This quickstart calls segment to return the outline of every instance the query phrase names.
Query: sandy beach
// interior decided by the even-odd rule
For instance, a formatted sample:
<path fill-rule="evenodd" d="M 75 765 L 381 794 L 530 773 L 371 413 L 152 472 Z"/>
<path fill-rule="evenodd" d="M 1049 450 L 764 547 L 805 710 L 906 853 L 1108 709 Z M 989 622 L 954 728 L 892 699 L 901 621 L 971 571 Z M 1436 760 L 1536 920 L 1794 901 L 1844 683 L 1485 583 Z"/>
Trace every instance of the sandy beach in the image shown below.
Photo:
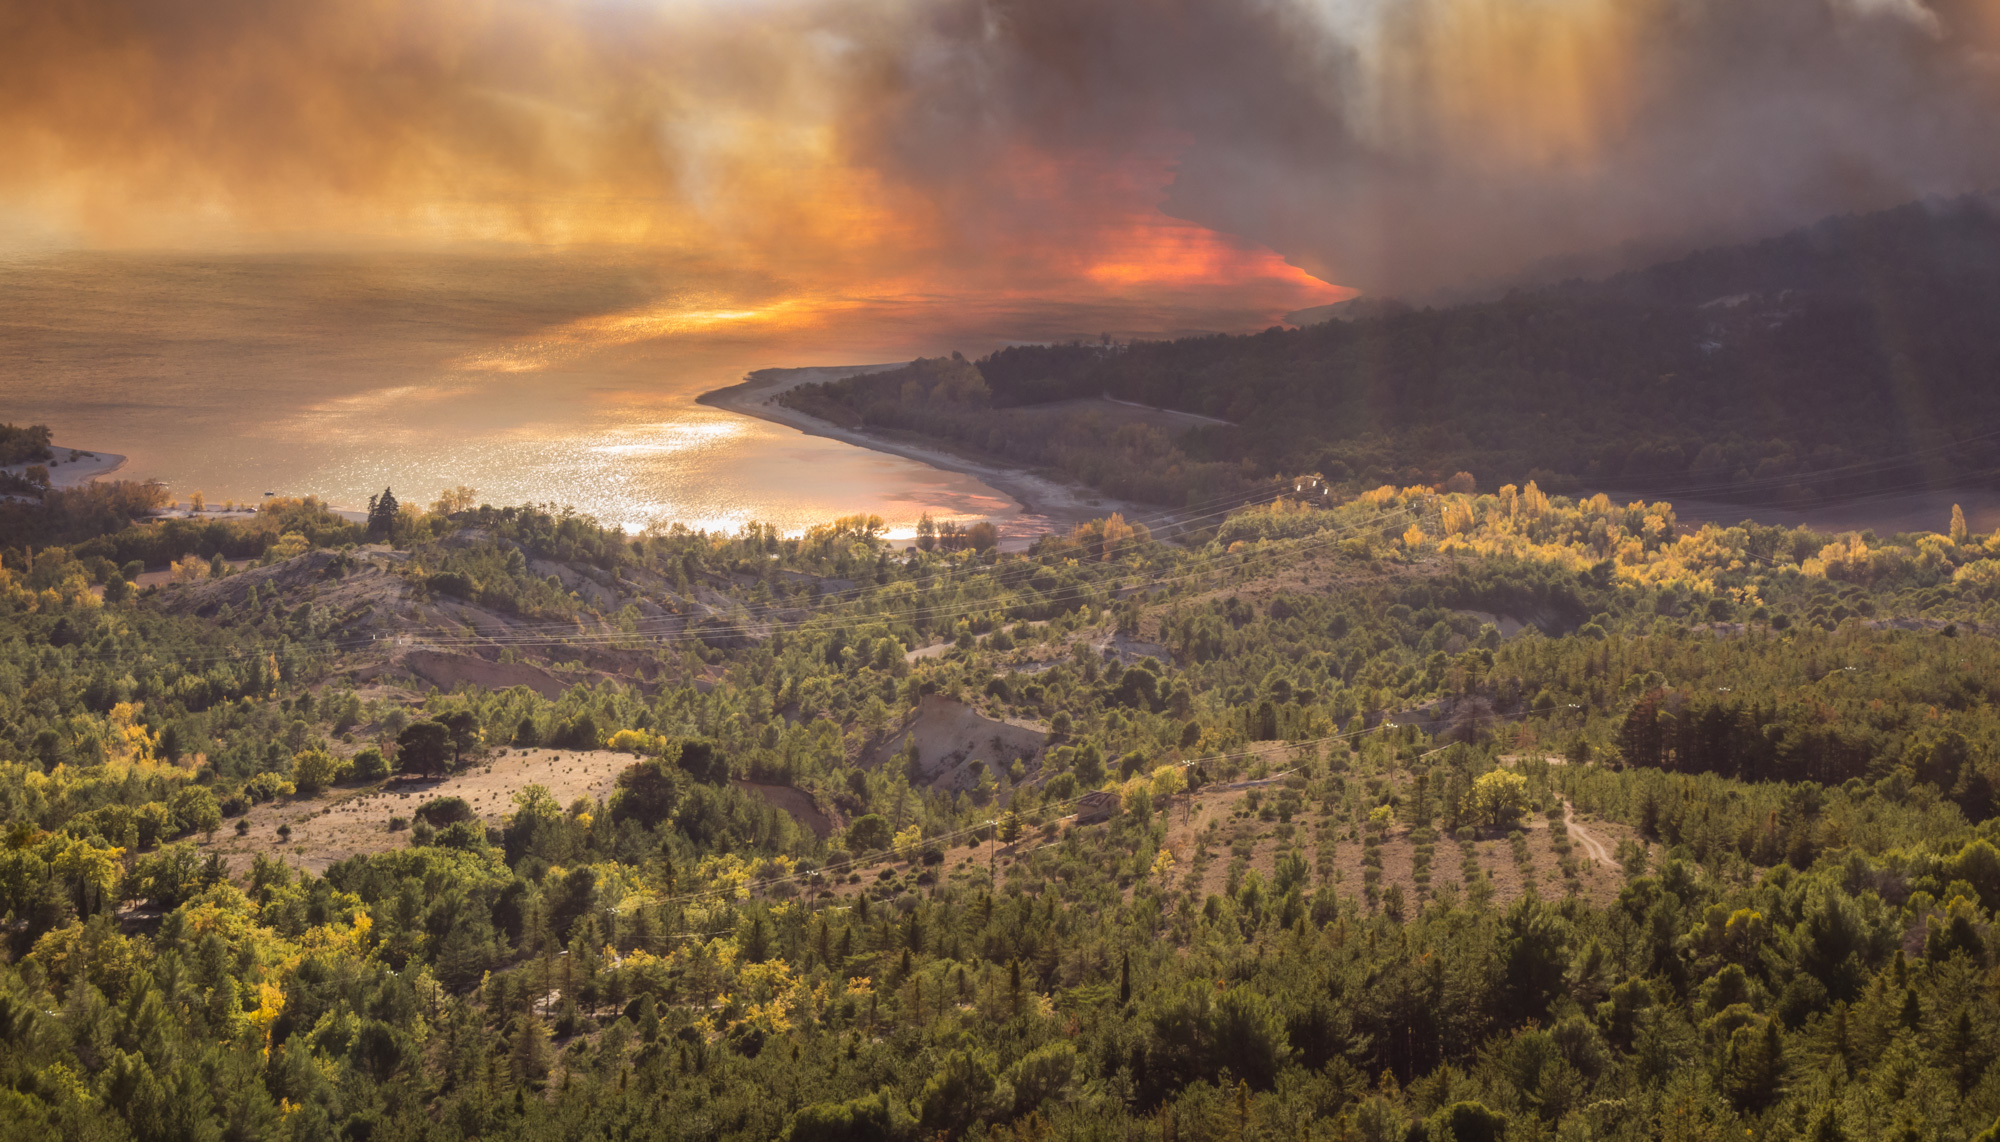
<path fill-rule="evenodd" d="M 900 367 L 896 364 L 759 370 L 739 384 L 701 394 L 699 403 L 789 426 L 807 434 L 825 437 L 975 477 L 1021 503 L 1024 514 L 1047 520 L 1052 531 L 1118 511 L 1142 519 L 1149 509 L 1094 494 L 1086 489 L 940 447 L 844 428 L 779 404 L 777 398 L 791 388 Z M 2000 492 L 1983 489 L 1940 489 L 1862 497 L 1801 511 L 1668 496 L 1684 528 L 1711 521 L 1728 525 L 1747 518 L 1767 525 L 1804 526 L 1827 533 L 1872 529 L 1883 535 L 1914 529 L 1943 531 L 1952 503 L 1961 503 L 1974 531 L 2000 530 Z M 1147 409 L 1162 416 L 1203 423 L 1228 423 L 1172 410 Z M 1637 493 L 1613 491 L 1610 495 L 1619 502 L 1655 498 Z"/>
<path fill-rule="evenodd" d="M 79 487 L 122 468 L 127 461 L 127 456 L 105 452 L 89 450 L 59 443 L 52 443 L 53 460 L 39 463 L 47 469 L 52 488 L 63 489 Z M 34 463 L 3 466 L 0 470 L 13 475 L 21 475 Z"/>
<path fill-rule="evenodd" d="M 973 476 L 1020 503 L 1024 515 L 1047 520 L 1046 530 L 1066 530 L 1069 526 L 1117 512 L 1133 515 L 1146 515 L 1146 509 L 1023 470 L 963 455 L 945 448 L 892 439 L 872 433 L 844 428 L 779 404 L 777 397 L 792 388 L 901 367 L 901 363 L 890 364 L 758 370 L 736 385 L 707 392 L 696 398 L 698 403 L 782 424 L 804 433 L 894 455 L 946 470 Z"/>

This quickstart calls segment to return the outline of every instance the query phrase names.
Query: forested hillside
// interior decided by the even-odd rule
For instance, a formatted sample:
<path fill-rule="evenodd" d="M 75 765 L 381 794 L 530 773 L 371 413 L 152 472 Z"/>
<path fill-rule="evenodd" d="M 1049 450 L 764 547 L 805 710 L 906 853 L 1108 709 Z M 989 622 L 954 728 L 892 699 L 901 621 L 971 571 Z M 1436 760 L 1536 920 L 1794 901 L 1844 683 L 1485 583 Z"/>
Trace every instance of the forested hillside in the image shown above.
<path fill-rule="evenodd" d="M 847 424 L 920 433 L 1064 473 L 1119 496 L 1175 506 L 1253 490 L 1305 470 L 1353 487 L 1439 481 L 1462 469 L 1499 482 L 1535 480 L 1552 492 L 1601 487 L 1792 505 L 1895 488 L 1991 483 L 1999 473 L 2000 329 L 2000 214 L 1987 196 L 1839 218 L 1756 245 L 1714 250 L 1619 278 L 1516 291 L 1498 300 L 1438 309 L 1400 309 L 1298 329 L 1125 345 L 1021 346 L 971 363 L 936 360 L 787 393 L 793 407 Z M 1085 411 L 1068 402 L 1105 396 L 1232 421 L 1233 426 L 1176 430 L 1133 423 L 1114 406 Z"/>
<path fill-rule="evenodd" d="M 1172 546 L 1113 516 L 1023 553 L 892 547 L 865 516 L 788 537 L 769 529 L 627 536 L 566 512 L 468 507 L 464 495 L 383 516 L 374 535 L 307 502 L 273 503 L 255 521 L 198 528 L 114 523 L 61 546 L 7 549 L 0 572 L 0 1136 L 90 1139 L 850 1138 L 1967 1139 L 2000 1119 L 2000 847 L 2000 540 L 1940 519 L 1938 533 L 1891 537 L 1676 525 L 1670 505 L 1553 497 L 1532 483 L 1487 494 L 1388 485 L 1346 501 L 1305 480 Z"/>

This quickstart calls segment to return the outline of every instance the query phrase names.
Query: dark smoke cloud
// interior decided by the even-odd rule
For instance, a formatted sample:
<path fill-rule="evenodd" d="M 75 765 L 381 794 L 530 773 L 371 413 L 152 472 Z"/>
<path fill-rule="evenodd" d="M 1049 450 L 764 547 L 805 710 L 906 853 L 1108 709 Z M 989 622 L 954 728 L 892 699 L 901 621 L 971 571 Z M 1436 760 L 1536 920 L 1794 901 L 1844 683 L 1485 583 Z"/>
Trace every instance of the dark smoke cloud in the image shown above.
<path fill-rule="evenodd" d="M 2000 185 L 2000 3 L 1983 0 L 1555 0 L 1404 0 L 1320 5 L 1163 0 L 1044 3 L 1020 0 L 963 7 L 937 19 L 930 34 L 951 62 L 912 73 L 913 105 L 893 141 L 921 140 L 925 157 L 961 155 L 965 141 L 1026 137 L 1052 150 L 1114 149 L 1169 137 L 1182 143 L 1168 211 L 1269 245 L 1323 277 L 1375 291 L 1422 291 L 1541 268 L 1588 267 L 1776 230 L 1826 215 Z"/>
<path fill-rule="evenodd" d="M 1093 264 L 1081 251 L 1133 238 L 1133 213 L 1161 200 L 1170 214 L 1271 247 L 1324 278 L 1378 292 L 1414 291 L 1768 231 L 1831 213 L 2000 184 L 2000 0 L 965 0 L 918 4 L 851 0 L 663 5 L 388 0 L 366 5 L 277 5 L 236 0 L 83 0 L 59 6 L 12 0 L 0 24 L 0 198 L 110 241 L 207 241 L 243 234 L 656 243 L 839 270 L 887 261 L 918 279 L 948 270 L 1029 286 Z"/>

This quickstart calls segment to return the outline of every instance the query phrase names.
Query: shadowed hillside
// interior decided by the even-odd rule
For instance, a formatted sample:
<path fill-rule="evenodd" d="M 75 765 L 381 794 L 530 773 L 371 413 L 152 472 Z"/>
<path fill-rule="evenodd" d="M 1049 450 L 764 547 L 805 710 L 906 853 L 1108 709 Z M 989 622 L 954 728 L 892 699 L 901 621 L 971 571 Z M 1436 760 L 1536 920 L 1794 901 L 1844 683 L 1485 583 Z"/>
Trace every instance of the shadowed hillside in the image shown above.
<path fill-rule="evenodd" d="M 1337 483 L 1436 482 L 1466 470 L 1484 487 L 1534 478 L 1548 491 L 1607 486 L 1794 506 L 1897 487 L 1991 485 L 2000 461 L 2000 216 L 1991 197 L 1971 197 L 1837 219 L 1758 244 L 1714 250 L 1620 277 L 1516 291 L 1496 300 L 1437 309 L 1380 306 L 1302 329 L 1113 346 L 1081 344 L 1008 348 L 973 363 L 939 360 L 793 392 L 794 407 L 845 423 L 943 438 L 1031 465 L 1052 467 L 1113 494 L 1173 505 L 1250 492 L 1299 471 L 1319 471 Z M 1109 409 L 1086 415 L 1046 405 L 1102 395 L 1231 421 L 1188 429 L 1142 422 Z"/>

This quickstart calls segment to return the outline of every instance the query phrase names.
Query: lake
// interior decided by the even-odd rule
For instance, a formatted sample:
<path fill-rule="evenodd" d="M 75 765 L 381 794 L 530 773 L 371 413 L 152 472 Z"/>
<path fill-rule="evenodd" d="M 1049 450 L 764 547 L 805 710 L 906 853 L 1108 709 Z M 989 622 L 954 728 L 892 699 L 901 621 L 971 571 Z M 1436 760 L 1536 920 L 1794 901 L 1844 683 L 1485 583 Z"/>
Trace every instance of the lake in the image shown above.
<path fill-rule="evenodd" d="M 847 513 L 873 511 L 907 535 L 919 515 L 992 519 L 1016 537 L 1041 527 L 1002 493 L 976 479 L 693 403 L 695 397 L 760 368 L 891 362 L 961 350 L 969 356 L 1012 342 L 1264 328 L 1291 299 L 1191 293 L 1081 299 L 979 299 L 933 294 L 843 295 L 765 274 L 632 252 L 228 255 L 74 253 L 0 261 L 0 420 L 51 424 L 59 443 L 128 455 L 122 477 L 164 479 L 178 499 L 200 490 L 211 503 L 309 493 L 348 508 L 391 486 L 401 500 L 428 503 L 442 488 L 469 484 L 489 503 L 562 503 L 632 529 L 668 522 L 728 530 L 754 519 L 792 531 Z"/>

